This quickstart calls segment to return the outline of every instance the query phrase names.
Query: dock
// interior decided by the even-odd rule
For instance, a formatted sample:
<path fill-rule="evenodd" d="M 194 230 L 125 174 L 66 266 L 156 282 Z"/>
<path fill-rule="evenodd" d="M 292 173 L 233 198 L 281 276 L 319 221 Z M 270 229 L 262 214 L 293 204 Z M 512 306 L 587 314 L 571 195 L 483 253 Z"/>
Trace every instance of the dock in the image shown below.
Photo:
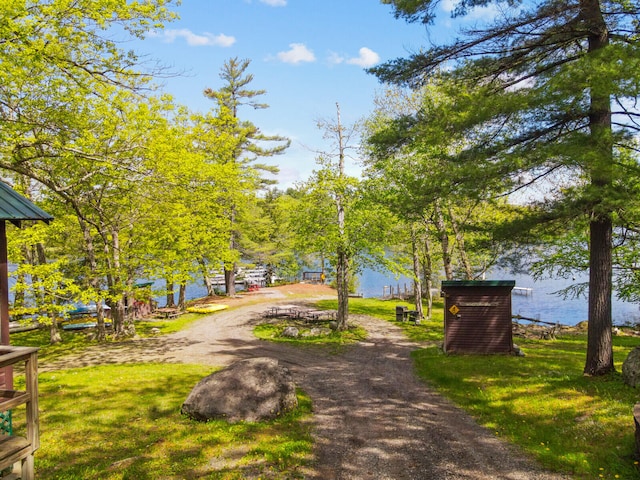
<path fill-rule="evenodd" d="M 533 294 L 533 288 L 525 287 L 513 287 L 512 292 L 514 294 L 518 295 L 529 296 Z"/>

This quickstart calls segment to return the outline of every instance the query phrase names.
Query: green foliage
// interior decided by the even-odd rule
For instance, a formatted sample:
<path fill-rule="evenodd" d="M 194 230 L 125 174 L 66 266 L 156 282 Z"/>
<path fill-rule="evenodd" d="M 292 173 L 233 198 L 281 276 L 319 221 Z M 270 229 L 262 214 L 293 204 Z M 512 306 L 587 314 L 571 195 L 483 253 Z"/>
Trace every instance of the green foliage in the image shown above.
<path fill-rule="evenodd" d="M 264 135 L 252 122 L 240 120 L 239 108 L 244 105 L 257 109 L 269 108 L 267 104 L 258 102 L 255 98 L 265 94 L 266 90 L 252 90 L 247 87 L 254 79 L 253 74 L 246 73 L 251 61 L 247 59 L 240 60 L 236 57 L 227 60 L 221 69 L 220 77 L 224 83 L 220 89 L 216 90 L 207 87 L 204 93 L 206 97 L 216 101 L 218 113 L 224 115 L 226 111 L 235 121 L 230 126 L 230 131 L 236 143 L 235 151 L 227 160 L 243 165 L 247 179 L 251 178 L 259 184 L 265 184 L 274 183 L 265 178 L 259 178 L 260 174 L 267 172 L 274 174 L 278 172 L 278 167 L 254 163 L 257 158 L 277 155 L 285 151 L 290 146 L 290 140 L 284 137 L 276 135 L 272 136 Z M 273 145 L 266 148 L 265 145 Z"/>
<path fill-rule="evenodd" d="M 451 121 L 450 112 L 456 98 L 445 88 L 433 82 L 413 91 L 399 88 L 389 88 L 376 99 L 376 109 L 365 124 L 365 151 L 369 154 L 365 161 L 363 193 L 374 202 L 391 211 L 399 224 L 396 242 L 400 245 L 394 248 L 395 259 L 404 269 L 402 273 L 420 278 L 430 279 L 436 281 L 434 273 L 443 270 L 447 279 L 464 278 L 471 279 L 479 277 L 513 249 L 513 236 L 495 234 L 505 220 L 513 220 L 517 211 L 504 200 L 472 194 L 479 185 L 485 194 L 489 185 L 485 182 L 472 182 L 469 188 L 458 184 L 450 176 L 452 168 L 446 163 L 449 157 L 462 149 L 460 140 L 443 120 Z M 418 272 L 412 258 L 414 251 L 422 264 Z M 462 194 L 457 194 L 456 188 L 467 188 Z"/>
<path fill-rule="evenodd" d="M 249 86 L 255 77 L 247 71 L 251 60 L 232 58 L 226 61 L 221 69 L 220 77 L 224 83 L 218 90 L 209 88 L 205 90 L 204 95 L 217 103 L 211 114 L 227 121 L 219 130 L 227 137 L 232 148 L 218 163 L 222 166 L 233 166 L 236 172 L 237 184 L 232 188 L 221 189 L 226 195 L 218 200 L 224 209 L 224 215 L 229 225 L 229 229 L 226 233 L 227 249 L 230 254 L 224 262 L 225 271 L 230 273 L 227 277 L 227 292 L 233 292 L 234 284 L 231 278 L 234 274 L 236 264 L 241 258 L 254 263 L 265 262 L 278 263 L 282 260 L 272 253 L 278 248 L 277 242 L 283 238 L 276 235 L 278 227 L 272 224 L 273 216 L 263 214 L 269 209 L 258 197 L 258 191 L 276 182 L 271 177 L 279 172 L 277 166 L 256 162 L 261 158 L 268 158 L 282 153 L 290 146 L 290 139 L 276 135 L 271 136 L 263 134 L 258 127 L 249 121 L 243 120 L 240 114 L 240 107 L 249 106 L 255 109 L 268 108 L 267 104 L 258 102 L 257 98 L 264 94 L 265 90 L 251 90 Z M 205 257 L 206 262 L 214 268 L 220 268 L 213 260 Z"/>
<path fill-rule="evenodd" d="M 560 236 L 566 231 L 563 227 L 581 216 L 589 222 L 589 335 L 585 373 L 592 375 L 608 374 L 613 368 L 610 304 L 613 266 L 612 237 L 615 226 L 637 230 L 636 226 L 613 224 L 630 212 L 631 219 L 640 208 L 636 192 L 639 179 L 637 139 L 640 130 L 637 125 L 638 61 L 637 22 L 640 10 L 635 4 L 598 1 L 588 2 L 570 0 L 545 2 L 520 6 L 509 2 L 499 16 L 466 33 L 450 45 L 431 47 L 402 60 L 393 61 L 371 70 L 382 79 L 403 85 L 435 84 L 455 100 L 446 106 L 445 115 L 433 115 L 432 105 L 426 105 L 408 121 L 399 119 L 409 132 L 398 141 L 398 149 L 408 143 L 418 149 L 425 139 L 450 138 L 448 145 L 457 147 L 444 150 L 440 157 L 451 194 L 475 199 L 499 195 L 517 196 L 517 200 L 537 211 L 539 219 L 557 225 Z M 431 21 L 435 3 L 431 0 L 391 0 L 397 15 L 412 21 Z M 454 14 L 464 16 L 476 5 L 502 4 L 501 0 L 491 1 L 460 0 L 454 7 Z"/>
<path fill-rule="evenodd" d="M 346 176 L 338 181 L 336 175 L 326 168 L 314 173 L 307 183 L 299 188 L 296 207 L 292 212 L 291 225 L 295 233 L 295 249 L 302 255 L 312 255 L 316 258 L 323 258 L 334 268 L 336 267 L 338 246 L 342 244 L 349 254 L 352 275 L 365 266 L 371 266 L 384 258 L 389 232 L 393 224 L 393 216 L 385 209 L 361 195 L 360 185 L 357 179 Z M 344 233 L 341 233 L 336 211 L 336 198 L 339 193 L 345 209 Z"/>
<path fill-rule="evenodd" d="M 271 422 L 229 424 L 225 421 L 197 422 L 188 419 L 180 414 L 180 406 L 193 386 L 212 371 L 209 366 L 149 364 L 108 366 L 40 373 L 41 446 L 36 457 L 36 472 L 39 479 L 85 478 L 120 479 L 126 478 L 153 479 L 170 475 L 177 478 L 192 478 L 199 477 L 233 479 L 256 475 L 279 478 L 302 478 L 301 469 L 310 458 L 312 443 L 310 427 L 306 420 L 311 412 L 311 401 L 302 391 L 298 393 L 299 408 Z"/>
<path fill-rule="evenodd" d="M 130 36 L 143 38 L 150 29 L 158 29 L 176 17 L 169 9 L 174 1 L 154 0 L 146 2 L 40 2 L 28 7 L 24 2 L 4 2 L 0 8 L 0 32 L 6 33 L 0 55 L 2 63 L 0 103 L 7 106 L 0 116 L 0 168 L 24 193 L 37 198 L 56 219 L 52 227 L 31 240 L 25 235 L 12 248 L 12 260 L 31 264 L 18 270 L 19 286 L 26 292 L 39 291 L 32 309 L 53 309 L 63 295 L 65 300 L 94 301 L 106 300 L 111 306 L 117 331 L 124 331 L 122 309 L 125 297 L 134 295 L 133 284 L 140 278 L 163 278 L 180 285 L 193 281 L 206 262 L 217 264 L 237 261 L 238 253 L 228 246 L 232 225 L 225 209 L 231 192 L 242 192 L 254 176 L 231 162 L 238 150 L 237 128 L 252 131 L 255 138 L 265 139 L 254 129 L 241 128 L 227 108 L 212 114 L 197 115 L 175 105 L 170 97 L 149 97 L 153 71 L 142 70 L 136 54 L 120 48 Z M 35 261 L 27 255 L 36 242 L 49 257 Z M 43 304 L 44 292 L 50 296 Z"/>

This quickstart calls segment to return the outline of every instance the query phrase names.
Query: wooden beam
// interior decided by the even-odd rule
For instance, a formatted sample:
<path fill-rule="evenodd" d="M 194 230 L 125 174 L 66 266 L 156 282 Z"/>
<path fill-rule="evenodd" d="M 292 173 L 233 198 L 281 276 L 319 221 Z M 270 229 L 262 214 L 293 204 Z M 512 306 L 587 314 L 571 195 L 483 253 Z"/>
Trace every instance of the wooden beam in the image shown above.
<path fill-rule="evenodd" d="M 0 345 L 10 345 L 9 330 L 9 292 L 8 269 L 7 239 L 6 232 L 6 220 L 0 220 Z M 0 388 L 13 389 L 13 380 L 12 367 L 8 366 L 0 370 Z"/>
<path fill-rule="evenodd" d="M 5 345 L 9 345 L 9 293 L 8 270 L 7 245 L 6 228 L 6 221 L 2 220 L 0 222 L 0 344 Z"/>

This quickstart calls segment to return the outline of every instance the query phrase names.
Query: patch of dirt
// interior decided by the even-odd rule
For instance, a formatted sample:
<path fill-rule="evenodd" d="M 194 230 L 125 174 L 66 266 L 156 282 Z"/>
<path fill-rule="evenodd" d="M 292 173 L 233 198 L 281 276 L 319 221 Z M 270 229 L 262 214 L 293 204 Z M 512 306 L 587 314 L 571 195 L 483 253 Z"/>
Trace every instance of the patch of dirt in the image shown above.
<path fill-rule="evenodd" d="M 235 297 L 215 296 L 205 297 L 189 302 L 189 305 L 218 304 L 223 304 L 233 306 L 244 305 L 254 303 L 261 303 L 267 300 L 289 297 L 312 297 L 325 296 L 336 297 L 336 291 L 327 285 L 321 284 L 298 283 L 266 288 L 262 288 L 253 292 L 240 292 Z"/>
<path fill-rule="evenodd" d="M 415 377 L 410 352 L 422 346 L 406 339 L 399 328 L 387 322 L 360 315 L 350 315 L 350 322 L 361 324 L 369 333 L 367 340 L 343 349 L 338 353 L 316 345 L 302 348 L 255 339 L 252 328 L 263 320 L 263 312 L 276 303 L 303 303 L 323 298 L 335 298 L 335 292 L 326 286 L 301 284 L 266 289 L 234 299 L 215 299 L 238 308 L 221 311 L 203 318 L 187 330 L 166 336 L 97 346 L 60 361 L 40 366 L 42 371 L 99 364 L 136 362 L 199 363 L 214 366 L 223 366 L 242 359 L 263 356 L 276 358 L 291 370 L 296 383 L 309 394 L 313 402 L 316 447 L 312 464 L 305 473 L 305 478 L 323 480 L 440 480 L 497 480 L 558 480 L 566 477 L 544 471 L 533 461 L 513 446 L 496 437 L 494 433 L 480 426 L 467 415 Z"/>

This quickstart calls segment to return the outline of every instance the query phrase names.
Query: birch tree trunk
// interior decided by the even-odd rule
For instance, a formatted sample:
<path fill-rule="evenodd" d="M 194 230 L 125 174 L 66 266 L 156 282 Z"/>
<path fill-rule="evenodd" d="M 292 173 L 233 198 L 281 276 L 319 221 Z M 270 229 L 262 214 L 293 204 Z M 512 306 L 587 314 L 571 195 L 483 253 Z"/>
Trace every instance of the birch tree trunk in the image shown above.
<path fill-rule="evenodd" d="M 453 272 L 452 261 L 447 230 L 441 206 L 441 200 L 437 199 L 434 204 L 434 224 L 439 235 L 443 258 L 443 266 L 445 274 L 445 278 L 448 280 L 454 280 Z"/>
<path fill-rule="evenodd" d="M 345 235 L 345 213 L 343 193 L 343 185 L 339 185 L 337 190 L 336 199 L 337 214 L 339 234 L 339 244 L 337 254 L 337 273 L 338 307 L 337 322 L 339 330 L 346 330 L 348 319 L 348 311 L 349 265 L 349 259 L 346 249 L 348 244 Z M 339 181 L 344 178 L 344 172 L 345 150 L 340 114 L 340 109 L 337 103 L 337 128 L 339 152 Z"/>

